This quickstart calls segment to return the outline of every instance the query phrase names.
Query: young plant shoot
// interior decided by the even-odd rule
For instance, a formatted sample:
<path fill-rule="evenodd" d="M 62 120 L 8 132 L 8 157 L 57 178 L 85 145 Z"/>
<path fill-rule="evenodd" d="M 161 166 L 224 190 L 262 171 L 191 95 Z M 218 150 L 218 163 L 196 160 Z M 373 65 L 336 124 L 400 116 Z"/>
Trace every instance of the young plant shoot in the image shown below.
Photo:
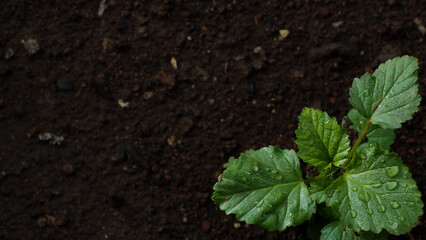
<path fill-rule="evenodd" d="M 380 65 L 373 74 L 367 73 L 353 81 L 349 101 L 353 107 L 347 115 L 352 123 L 349 127 L 357 131 L 359 136 L 352 147 L 346 130 L 335 119 L 319 109 L 303 108 L 296 133 L 298 152 L 271 146 L 256 150 L 250 150 L 241 154 L 238 159 L 231 158 L 216 184 L 212 198 L 226 214 L 235 214 L 238 220 L 271 230 L 282 231 L 291 226 L 295 226 L 311 219 L 316 212 L 330 220 L 328 225 L 324 225 L 318 237 L 322 240 L 351 239 L 386 239 L 388 234 L 399 235 L 407 233 L 418 224 L 418 219 L 423 213 L 423 204 L 420 192 L 407 167 L 396 153 L 390 151 L 390 147 L 395 138 L 394 130 L 400 128 L 402 123 L 411 119 L 413 114 L 418 111 L 421 98 L 418 92 L 418 60 L 410 55 L 391 59 Z M 299 159 L 318 169 L 319 174 L 313 178 L 303 175 Z"/>

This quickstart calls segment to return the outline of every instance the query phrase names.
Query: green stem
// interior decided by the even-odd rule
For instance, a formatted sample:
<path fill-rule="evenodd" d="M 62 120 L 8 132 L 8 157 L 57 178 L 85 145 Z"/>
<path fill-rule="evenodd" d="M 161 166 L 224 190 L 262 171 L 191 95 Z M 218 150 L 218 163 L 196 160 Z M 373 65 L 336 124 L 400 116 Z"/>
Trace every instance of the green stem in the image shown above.
<path fill-rule="evenodd" d="M 359 136 L 356 142 L 352 148 L 349 152 L 348 155 L 348 159 L 344 165 L 343 163 L 343 167 L 346 167 L 349 163 L 351 161 L 352 157 L 356 150 L 359 145 L 360 145 L 367 133 L 367 131 L 372 121 L 368 120 L 362 132 Z"/>

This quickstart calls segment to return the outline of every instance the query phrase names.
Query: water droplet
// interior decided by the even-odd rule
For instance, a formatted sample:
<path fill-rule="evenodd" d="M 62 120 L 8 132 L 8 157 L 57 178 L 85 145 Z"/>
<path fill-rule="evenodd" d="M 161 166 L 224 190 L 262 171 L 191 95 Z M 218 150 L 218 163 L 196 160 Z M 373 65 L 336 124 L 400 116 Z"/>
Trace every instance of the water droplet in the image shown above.
<path fill-rule="evenodd" d="M 382 183 L 380 182 L 375 182 L 377 183 L 373 183 L 370 185 L 374 188 L 378 188 L 382 186 Z"/>
<path fill-rule="evenodd" d="M 361 159 L 365 159 L 366 157 L 366 155 L 362 153 L 363 154 L 360 154 Z"/>
<path fill-rule="evenodd" d="M 401 186 L 405 188 L 406 186 L 407 188 L 407 184 L 405 183 L 401 183 Z"/>
<path fill-rule="evenodd" d="M 402 178 L 406 179 L 407 177 L 407 175 L 403 175 Z"/>
<path fill-rule="evenodd" d="M 392 201 L 390 205 L 393 209 L 396 209 L 400 207 L 399 203 L 395 201 Z"/>
<path fill-rule="evenodd" d="M 394 221 L 390 219 L 389 218 L 388 223 L 391 225 L 395 224 L 394 223 Z"/>
<path fill-rule="evenodd" d="M 359 189 L 355 186 L 353 186 L 352 189 L 352 191 L 357 191 Z"/>
<path fill-rule="evenodd" d="M 277 172 L 274 168 L 271 172 L 274 174 L 277 173 Z"/>
<path fill-rule="evenodd" d="M 246 177 L 242 177 L 241 181 L 242 179 L 242 182 L 246 182 L 247 180 L 247 178 Z"/>
<path fill-rule="evenodd" d="M 378 212 L 383 212 L 381 213 L 385 212 L 386 208 L 385 206 L 381 205 L 379 205 L 377 209 Z"/>
<path fill-rule="evenodd" d="M 396 188 L 398 184 L 399 183 L 395 182 L 391 181 L 393 182 L 387 182 L 386 185 L 386 189 L 388 190 L 392 190 Z"/>
<path fill-rule="evenodd" d="M 369 215 L 372 215 L 373 213 L 374 212 L 370 209 L 368 209 L 367 212 Z"/>
<path fill-rule="evenodd" d="M 410 206 L 414 206 L 415 205 L 414 202 L 410 202 L 409 204 Z"/>
<path fill-rule="evenodd" d="M 258 171 L 258 166 L 256 165 L 254 165 L 250 168 L 254 171 Z"/>
<path fill-rule="evenodd" d="M 402 216 L 401 216 L 398 218 L 400 222 L 402 222 L 406 219 Z"/>
<path fill-rule="evenodd" d="M 357 215 L 357 211 L 356 210 L 352 210 L 351 213 L 351 215 L 354 219 Z"/>
<path fill-rule="evenodd" d="M 370 195 L 366 192 L 361 192 L 358 197 L 359 197 L 360 200 L 367 203 L 370 199 Z"/>
<path fill-rule="evenodd" d="M 408 189 L 411 190 L 415 188 L 415 186 L 413 185 L 411 186 L 409 186 Z"/>
<path fill-rule="evenodd" d="M 277 175 L 276 178 L 277 180 L 281 180 L 282 178 L 282 176 L 281 175 Z"/>
<path fill-rule="evenodd" d="M 388 176 L 390 178 L 394 177 L 398 174 L 399 170 L 399 167 L 397 166 L 394 166 L 390 167 L 386 167 L 386 176 Z"/>
<path fill-rule="evenodd" d="M 272 208 L 272 204 L 267 204 L 268 209 L 269 208 Z"/>
<path fill-rule="evenodd" d="M 337 188 L 333 191 L 337 193 L 341 191 L 339 190 L 341 189 Z"/>

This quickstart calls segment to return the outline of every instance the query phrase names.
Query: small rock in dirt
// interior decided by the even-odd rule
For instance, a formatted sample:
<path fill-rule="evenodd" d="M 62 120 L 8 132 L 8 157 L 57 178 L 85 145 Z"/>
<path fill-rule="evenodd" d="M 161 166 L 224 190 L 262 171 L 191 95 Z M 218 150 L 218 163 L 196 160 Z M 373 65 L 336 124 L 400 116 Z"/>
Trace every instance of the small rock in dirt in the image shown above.
<path fill-rule="evenodd" d="M 10 69 L 7 65 L 0 63 L 0 76 L 3 76 L 7 74 L 10 70 Z"/>
<path fill-rule="evenodd" d="M 194 123 L 192 119 L 189 117 L 184 117 L 179 120 L 179 121 L 176 128 L 178 132 L 177 134 L 181 135 L 179 136 L 184 136 L 185 134 L 189 132 L 189 130 L 193 127 Z"/>
<path fill-rule="evenodd" d="M 142 168 L 147 170 L 151 169 L 150 163 L 144 159 L 140 152 L 135 149 L 133 145 L 127 145 L 125 148 L 126 151 L 129 155 L 134 161 L 137 166 L 142 167 Z"/>
<path fill-rule="evenodd" d="M 122 108 L 128 108 L 130 103 L 129 102 L 125 102 L 123 99 L 119 99 L 118 102 L 119 106 Z"/>
<path fill-rule="evenodd" d="M 279 29 L 279 35 L 280 33 L 279 40 L 281 41 L 285 39 L 289 34 L 289 30 L 285 29 L 281 29 L 280 31 Z"/>
<path fill-rule="evenodd" d="M 334 28 L 337 28 L 341 26 L 344 22 L 342 21 L 336 21 L 338 22 L 333 22 L 332 25 Z"/>
<path fill-rule="evenodd" d="M 105 11 L 108 7 L 107 0 L 101 0 L 100 3 L 98 11 L 98 13 L 97 13 L 99 17 L 103 15 Z"/>
<path fill-rule="evenodd" d="M 37 40 L 33 39 L 28 39 L 27 41 L 23 40 L 22 43 L 24 47 L 30 55 L 32 55 L 36 53 L 40 50 L 39 44 L 38 44 Z"/>
<path fill-rule="evenodd" d="M 426 28 L 423 24 L 421 20 L 419 18 L 415 18 L 414 21 L 418 28 L 418 29 L 422 35 L 425 35 L 426 33 Z"/>
<path fill-rule="evenodd" d="M 201 227 L 201 228 L 204 233 L 208 233 L 209 232 L 211 227 L 211 223 L 208 221 L 206 220 L 202 222 Z"/>
<path fill-rule="evenodd" d="M 215 100 L 211 98 L 209 99 L 208 100 L 209 105 L 214 105 L 215 101 Z"/>
<path fill-rule="evenodd" d="M 58 136 L 48 132 L 44 132 L 46 133 L 40 134 L 39 133 L 39 137 L 38 135 L 40 141 L 49 141 L 50 144 L 55 145 L 61 145 L 62 141 L 63 143 L 64 137 L 62 136 Z"/>
<path fill-rule="evenodd" d="M 8 48 L 5 53 L 5 59 L 7 59 L 7 60 L 13 57 L 14 55 L 14 50 L 12 48 Z"/>
<path fill-rule="evenodd" d="M 174 69 L 177 70 L 178 67 L 176 58 L 172 57 L 170 61 L 171 64 Z"/>
<path fill-rule="evenodd" d="M 63 91 L 73 91 L 74 89 L 74 83 L 72 81 L 65 79 L 59 79 L 57 82 L 57 84 L 58 90 Z"/>
<path fill-rule="evenodd" d="M 234 228 L 238 229 L 239 227 L 240 229 L 241 225 L 239 222 L 235 222 L 237 223 L 234 223 Z"/>
<path fill-rule="evenodd" d="M 258 46 L 254 48 L 253 51 L 254 54 L 258 54 L 264 49 L 260 46 Z"/>
<path fill-rule="evenodd" d="M 254 59 L 252 62 L 253 69 L 254 68 L 257 70 L 261 69 L 263 67 L 264 63 L 261 59 Z"/>
<path fill-rule="evenodd" d="M 153 97 L 154 93 L 151 91 L 147 91 L 149 92 L 145 92 L 143 95 L 143 98 L 146 100 L 151 99 Z"/>
<path fill-rule="evenodd" d="M 74 173 L 74 169 L 73 165 L 69 164 L 71 163 L 67 163 L 65 164 L 61 167 L 61 169 L 62 173 L 66 175 L 70 175 Z"/>

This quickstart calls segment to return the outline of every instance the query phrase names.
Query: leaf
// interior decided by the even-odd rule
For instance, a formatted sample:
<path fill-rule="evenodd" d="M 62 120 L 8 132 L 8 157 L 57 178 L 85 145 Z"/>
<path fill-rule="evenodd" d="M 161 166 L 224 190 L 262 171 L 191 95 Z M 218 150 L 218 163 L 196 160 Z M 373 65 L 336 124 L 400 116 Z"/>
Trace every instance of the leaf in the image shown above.
<path fill-rule="evenodd" d="M 226 214 L 235 214 L 238 220 L 253 224 L 272 230 L 278 230 L 282 231 L 288 227 L 297 225 L 311 218 L 311 216 L 315 211 L 315 205 L 308 193 L 308 189 L 303 180 L 299 159 L 294 150 L 282 150 L 276 147 L 271 146 L 255 151 L 251 150 L 241 154 L 239 158 L 230 164 L 221 176 L 221 181 L 215 184 L 212 198 Z"/>
<path fill-rule="evenodd" d="M 348 160 L 348 152 L 350 148 L 349 143 L 349 139 L 346 131 L 339 126 L 335 118 L 330 118 L 327 113 L 309 108 L 304 108 L 299 118 L 299 126 L 295 133 L 297 138 L 296 142 L 299 150 L 298 155 L 302 160 L 310 165 L 318 167 L 320 171 L 325 168 L 330 167 L 332 162 L 335 166 L 339 166 Z"/>
<path fill-rule="evenodd" d="M 400 229 L 413 226 L 423 213 L 423 203 L 421 200 L 421 194 L 416 186 L 416 182 L 412 179 L 407 166 L 403 164 L 401 159 L 394 153 L 390 153 L 382 149 L 369 146 L 371 147 L 359 147 L 352 160 L 346 168 L 346 173 L 334 181 L 326 190 L 328 197 L 326 203 L 340 213 L 340 221 L 344 224 L 349 226 L 357 232 L 362 231 L 371 231 L 378 234 L 382 229 L 392 230 L 396 233 L 401 233 Z"/>
<path fill-rule="evenodd" d="M 321 231 L 321 235 L 320 240 L 351 240 L 358 239 L 358 236 L 349 228 L 345 226 L 344 226 L 341 222 L 337 221 L 329 224 L 324 227 Z"/>
<path fill-rule="evenodd" d="M 368 240 L 372 239 L 379 240 L 386 240 L 388 235 L 386 231 L 383 231 L 379 234 L 375 234 L 371 232 L 360 232 L 358 236 L 354 231 L 347 226 L 346 226 L 342 223 L 338 221 L 335 221 L 325 226 L 321 231 L 322 235 L 321 234 L 320 240 L 354 240 L 352 239 L 361 240 Z"/>
<path fill-rule="evenodd" d="M 371 124 L 368 129 L 366 135 L 368 139 L 368 143 L 376 143 L 380 147 L 384 149 L 390 150 L 390 147 L 393 143 L 395 138 L 395 134 L 393 130 L 389 129 L 384 129 L 377 125 Z M 349 119 L 353 123 L 350 126 L 351 129 L 357 130 L 358 134 L 361 134 L 368 120 L 362 116 L 356 109 L 352 109 L 348 114 Z"/>
<path fill-rule="evenodd" d="M 327 179 L 321 179 L 321 180 L 313 182 L 310 184 L 309 191 L 311 198 L 318 203 L 322 203 L 326 201 L 326 197 L 327 197 L 325 193 L 326 188 L 330 185 L 331 182 Z"/>
<path fill-rule="evenodd" d="M 422 98 L 418 93 L 417 75 L 418 65 L 418 59 L 410 56 L 404 56 L 391 59 L 380 65 L 373 75 L 366 73 L 360 79 L 356 78 L 353 83 L 350 93 L 349 101 L 358 112 L 364 117 L 371 120 L 372 123 L 378 125 L 382 128 L 387 129 L 396 129 L 401 127 L 401 123 L 411 119 L 413 114 L 418 111 L 418 107 Z"/>

